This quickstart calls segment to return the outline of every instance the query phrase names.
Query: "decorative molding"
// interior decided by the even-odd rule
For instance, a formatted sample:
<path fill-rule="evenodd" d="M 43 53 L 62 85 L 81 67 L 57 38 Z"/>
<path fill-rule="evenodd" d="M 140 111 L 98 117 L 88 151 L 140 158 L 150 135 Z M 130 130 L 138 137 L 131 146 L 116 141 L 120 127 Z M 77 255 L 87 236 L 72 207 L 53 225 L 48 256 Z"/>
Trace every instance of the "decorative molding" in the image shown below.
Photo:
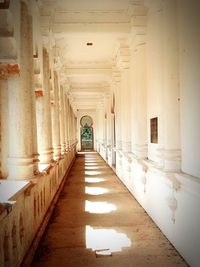
<path fill-rule="evenodd" d="M 116 64 L 117 68 L 122 69 L 128 69 L 130 66 L 130 57 L 131 55 L 130 48 L 127 43 L 127 40 L 125 39 L 120 39 L 118 43 L 114 52 L 114 60 Z"/>

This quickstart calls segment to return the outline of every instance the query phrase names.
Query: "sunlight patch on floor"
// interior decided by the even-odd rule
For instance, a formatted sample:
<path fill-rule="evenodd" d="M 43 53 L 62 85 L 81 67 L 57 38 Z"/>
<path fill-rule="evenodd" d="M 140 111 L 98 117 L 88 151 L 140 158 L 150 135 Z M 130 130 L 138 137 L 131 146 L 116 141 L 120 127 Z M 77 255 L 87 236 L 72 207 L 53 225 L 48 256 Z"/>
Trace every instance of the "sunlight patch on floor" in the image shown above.
<path fill-rule="evenodd" d="M 106 213 L 111 213 L 109 212 L 113 211 L 117 210 L 116 206 L 112 204 L 105 202 L 95 202 L 86 200 L 85 203 L 85 211 L 91 213 L 99 213 L 97 214 Z"/>
<path fill-rule="evenodd" d="M 99 187 L 87 187 L 86 185 L 85 189 L 85 193 L 91 195 L 101 195 L 107 193 L 109 190 L 105 188 Z"/>
<path fill-rule="evenodd" d="M 85 166 L 85 169 L 88 170 L 96 170 L 101 169 L 97 166 Z"/>
<path fill-rule="evenodd" d="M 85 171 L 86 176 L 87 175 L 91 175 L 92 176 L 93 175 L 97 175 L 102 173 L 99 171 Z"/>
<path fill-rule="evenodd" d="M 89 177 L 85 177 L 85 182 L 90 183 L 97 183 L 105 181 L 105 179 L 101 178 L 95 178 Z"/>
<path fill-rule="evenodd" d="M 87 162 L 86 161 L 85 166 L 98 166 L 98 164 L 94 162 L 89 162 L 91 163 Z"/>
<path fill-rule="evenodd" d="M 108 249 L 112 252 L 117 252 L 122 251 L 122 248 L 129 247 L 131 246 L 131 241 L 127 236 L 126 234 L 122 233 L 118 233 L 116 230 L 112 229 L 105 229 L 101 228 L 101 229 L 98 228 L 96 229 L 88 225 L 86 227 L 86 246 L 88 249 L 92 249 L 93 251 L 98 250 Z"/>

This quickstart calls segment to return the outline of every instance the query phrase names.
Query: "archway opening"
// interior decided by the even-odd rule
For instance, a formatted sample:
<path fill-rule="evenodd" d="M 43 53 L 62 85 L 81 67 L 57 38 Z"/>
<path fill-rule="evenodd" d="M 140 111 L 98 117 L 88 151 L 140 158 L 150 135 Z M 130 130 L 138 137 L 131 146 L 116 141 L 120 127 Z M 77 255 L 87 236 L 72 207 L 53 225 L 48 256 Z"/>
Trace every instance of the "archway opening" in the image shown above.
<path fill-rule="evenodd" d="M 93 121 L 91 117 L 86 115 L 82 117 L 80 121 L 81 127 L 81 134 L 80 132 L 81 138 L 81 149 L 82 151 L 93 150 L 94 148 L 94 142 L 93 125 Z"/>

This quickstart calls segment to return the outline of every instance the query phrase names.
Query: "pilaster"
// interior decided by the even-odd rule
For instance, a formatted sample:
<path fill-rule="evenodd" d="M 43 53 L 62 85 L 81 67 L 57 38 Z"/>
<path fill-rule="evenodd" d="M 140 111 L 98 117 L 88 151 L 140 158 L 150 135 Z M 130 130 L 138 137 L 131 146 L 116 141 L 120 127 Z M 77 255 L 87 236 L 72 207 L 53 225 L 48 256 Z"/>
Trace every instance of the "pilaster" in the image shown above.
<path fill-rule="evenodd" d="M 163 153 L 164 161 L 164 169 L 168 171 L 179 171 L 181 158 L 180 157 L 181 153 L 180 148 L 180 100 L 179 76 L 178 65 L 178 51 L 179 53 L 178 44 L 178 33 L 177 29 L 178 25 L 177 17 L 177 1 L 172 0 L 168 0 L 163 3 L 163 15 L 164 24 L 163 22 L 164 32 L 164 61 L 163 90 L 164 90 L 163 94 L 164 106 L 163 104 L 164 116 L 164 149 Z"/>
<path fill-rule="evenodd" d="M 146 67 L 146 47 L 145 34 L 140 35 L 135 35 L 134 42 L 132 45 L 131 74 L 132 72 L 131 81 L 131 100 L 132 98 L 131 113 L 132 130 L 131 132 L 132 148 L 132 152 L 138 159 L 147 158 L 147 100 Z"/>
<path fill-rule="evenodd" d="M 130 49 L 125 40 L 121 40 L 120 43 L 117 53 L 117 65 L 120 70 L 121 74 L 121 84 L 120 88 L 121 94 L 121 127 L 122 147 L 122 151 L 126 153 L 131 151 L 131 129 L 130 124 L 131 114 L 130 103 L 131 105 L 130 98 Z"/>

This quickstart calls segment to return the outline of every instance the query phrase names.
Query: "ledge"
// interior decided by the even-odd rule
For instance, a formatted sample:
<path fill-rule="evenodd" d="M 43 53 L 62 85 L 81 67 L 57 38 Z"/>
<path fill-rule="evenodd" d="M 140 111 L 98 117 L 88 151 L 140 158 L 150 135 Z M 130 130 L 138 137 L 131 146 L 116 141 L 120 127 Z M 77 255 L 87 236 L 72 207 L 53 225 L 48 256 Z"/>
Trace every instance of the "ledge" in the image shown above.
<path fill-rule="evenodd" d="M 25 180 L 21 181 L 13 180 L 0 180 L 0 202 L 3 203 L 12 199 L 12 200 L 16 198 L 18 194 L 19 194 L 23 191 L 29 187 L 30 183 L 30 181 Z"/>

